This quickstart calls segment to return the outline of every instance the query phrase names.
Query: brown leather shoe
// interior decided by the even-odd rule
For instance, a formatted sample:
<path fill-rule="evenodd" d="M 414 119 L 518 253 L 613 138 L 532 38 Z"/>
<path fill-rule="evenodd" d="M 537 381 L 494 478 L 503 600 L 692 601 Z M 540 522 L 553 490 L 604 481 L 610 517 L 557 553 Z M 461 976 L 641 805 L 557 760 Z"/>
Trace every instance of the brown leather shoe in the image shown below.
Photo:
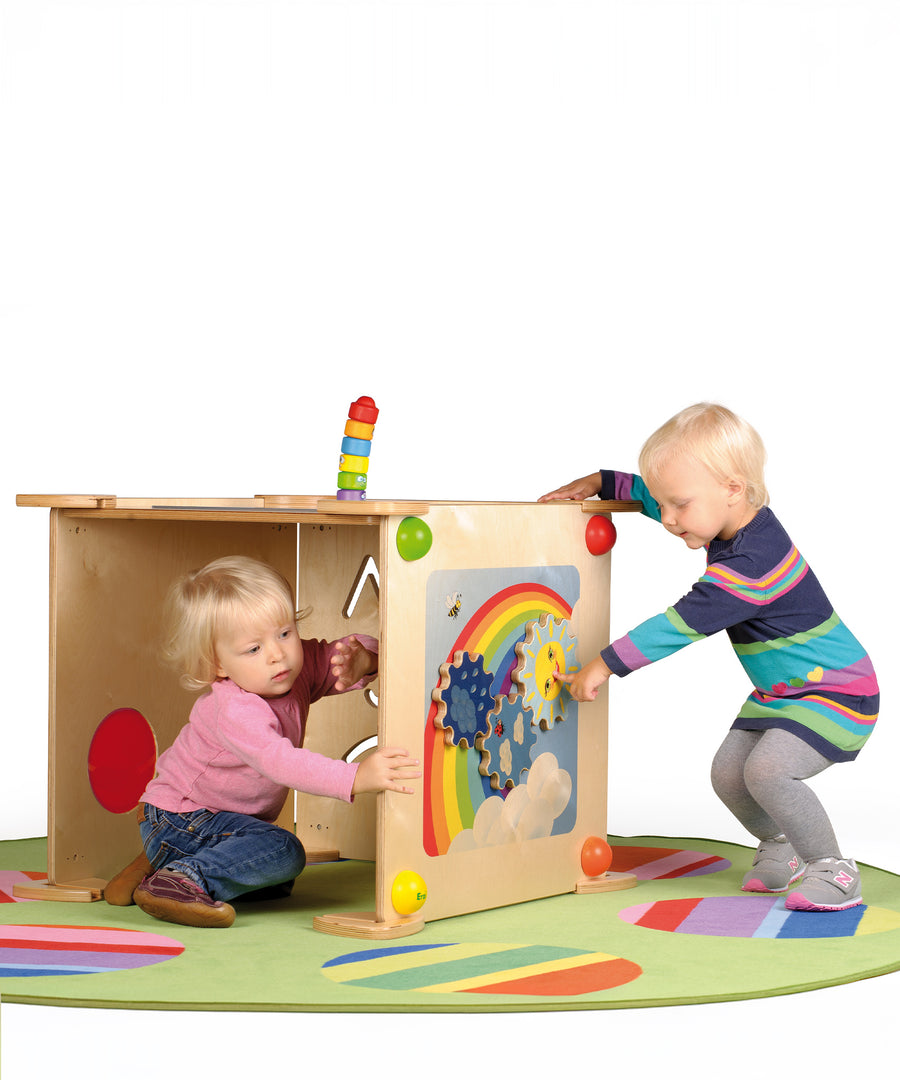
<path fill-rule="evenodd" d="M 178 924 L 197 927 L 230 927 L 235 920 L 234 907 L 221 901 L 215 901 L 197 885 L 183 874 L 162 869 L 143 879 L 134 893 L 134 902 L 144 911 L 157 919 Z"/>
<path fill-rule="evenodd" d="M 145 876 L 153 873 L 153 867 L 142 850 L 140 855 L 110 880 L 103 891 L 104 898 L 109 904 L 117 906 L 127 906 L 134 903 L 133 893 Z"/>

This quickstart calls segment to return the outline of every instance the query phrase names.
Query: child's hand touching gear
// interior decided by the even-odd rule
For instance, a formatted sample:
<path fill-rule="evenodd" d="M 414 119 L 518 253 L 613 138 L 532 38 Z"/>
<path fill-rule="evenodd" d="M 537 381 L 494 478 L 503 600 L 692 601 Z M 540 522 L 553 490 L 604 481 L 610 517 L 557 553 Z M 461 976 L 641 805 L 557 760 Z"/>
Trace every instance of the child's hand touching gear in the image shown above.
<path fill-rule="evenodd" d="M 602 658 L 598 657 L 573 674 L 554 673 L 554 679 L 567 684 L 570 694 L 575 701 L 593 701 L 602 686 L 611 677 L 611 672 Z"/>

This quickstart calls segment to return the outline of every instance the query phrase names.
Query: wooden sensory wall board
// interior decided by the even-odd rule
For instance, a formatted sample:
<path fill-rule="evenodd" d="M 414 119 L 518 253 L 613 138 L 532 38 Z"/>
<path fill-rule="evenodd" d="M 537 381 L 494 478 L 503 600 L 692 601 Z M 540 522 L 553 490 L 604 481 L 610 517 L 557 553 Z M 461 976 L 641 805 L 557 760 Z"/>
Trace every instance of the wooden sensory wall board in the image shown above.
<path fill-rule="evenodd" d="M 420 914 L 426 921 L 574 890 L 582 876 L 580 849 L 587 836 L 606 837 L 607 761 L 607 696 L 604 688 L 593 703 L 576 705 L 568 699 L 568 738 L 577 724 L 577 776 L 572 776 L 574 805 L 564 830 L 535 839 L 436 854 L 426 850 L 425 822 L 436 815 L 429 802 L 441 784 L 436 780 L 434 729 L 432 692 L 441 680 L 432 642 L 465 641 L 466 627 L 478 608 L 488 613 L 501 594 L 531 589 L 531 584 L 566 580 L 572 609 L 568 628 L 577 641 L 577 665 L 596 655 L 608 641 L 610 556 L 591 556 L 585 545 L 586 518 L 579 503 L 553 506 L 530 504 L 432 504 L 425 517 L 434 541 L 425 557 L 408 562 L 398 553 L 396 536 L 401 517 L 386 517 L 382 523 L 381 624 L 381 696 L 380 745 L 403 746 L 422 758 L 427 772 L 413 796 L 387 792 L 381 797 L 376 866 L 376 921 L 381 924 L 397 917 L 390 900 L 393 881 L 403 870 L 418 873 L 427 885 L 427 900 Z M 445 586 L 458 573 L 462 590 L 459 611 L 452 611 L 457 598 Z M 475 752 L 450 748 L 448 755 Z M 441 660 L 452 659 L 449 648 Z M 529 614 L 538 615 L 541 602 Z"/>
<path fill-rule="evenodd" d="M 140 851 L 140 838 L 134 812 L 110 813 L 95 798 L 88 772 L 89 749 L 98 724 L 116 708 L 134 708 L 144 716 L 155 734 L 159 753 L 169 746 L 186 720 L 195 696 L 180 687 L 176 675 L 162 664 L 158 650 L 161 641 L 163 601 L 174 578 L 215 558 L 240 552 L 271 562 L 292 582 L 296 571 L 296 534 L 294 525 L 114 518 L 53 508 L 50 521 L 50 662 L 48 879 L 51 884 L 99 889 Z"/>
<path fill-rule="evenodd" d="M 379 574 L 381 529 L 378 524 L 354 524 L 351 517 L 346 524 L 302 524 L 298 525 L 297 599 L 300 610 L 310 609 L 299 624 L 301 637 L 334 640 L 356 632 L 380 639 Z M 374 861 L 376 857 L 376 797 L 372 792 L 356 797 L 352 803 L 297 792 L 296 831 L 311 861 L 338 853 L 341 857 Z M 355 759 L 354 749 L 378 735 L 378 700 L 380 679 L 376 679 L 362 694 L 356 692 L 323 698 L 310 711 L 304 744 L 305 748 L 330 757 Z"/>

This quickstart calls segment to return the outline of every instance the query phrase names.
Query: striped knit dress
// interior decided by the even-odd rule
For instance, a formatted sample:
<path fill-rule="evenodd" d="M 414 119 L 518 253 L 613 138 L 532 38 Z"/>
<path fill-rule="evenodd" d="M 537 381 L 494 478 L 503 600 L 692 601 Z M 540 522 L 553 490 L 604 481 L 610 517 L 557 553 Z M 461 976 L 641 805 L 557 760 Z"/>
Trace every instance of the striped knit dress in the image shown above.
<path fill-rule="evenodd" d="M 683 599 L 608 646 L 600 655 L 613 673 L 621 677 L 724 629 L 754 688 L 731 726 L 747 730 L 783 729 L 798 736 L 831 761 L 846 761 L 855 758 L 872 730 L 878 715 L 879 691 L 871 659 L 835 612 L 810 568 L 770 509 L 765 507 L 729 541 L 713 540 L 707 547 L 707 570 Z M 604 471 L 601 498 L 639 499 L 646 515 L 660 521 L 659 509 L 639 475 Z"/>

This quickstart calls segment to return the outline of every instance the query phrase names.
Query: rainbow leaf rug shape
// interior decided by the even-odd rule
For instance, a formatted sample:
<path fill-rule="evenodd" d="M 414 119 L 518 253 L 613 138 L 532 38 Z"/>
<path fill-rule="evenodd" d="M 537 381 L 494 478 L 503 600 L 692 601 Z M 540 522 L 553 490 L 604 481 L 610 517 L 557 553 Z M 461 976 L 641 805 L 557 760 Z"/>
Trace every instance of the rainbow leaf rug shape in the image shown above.
<path fill-rule="evenodd" d="M 79 926 L 5 925 L 0 928 L 0 976 L 34 977 L 46 975 L 76 975 L 95 974 L 134 969 L 161 963 L 183 952 L 183 945 L 178 941 L 152 933 L 125 929 Z"/>
<path fill-rule="evenodd" d="M 742 938 L 803 938 L 812 939 L 850 937 L 900 929 L 900 912 L 862 905 L 834 912 L 816 913 L 787 910 L 783 897 L 759 896 L 727 896 L 662 900 L 629 907 L 619 913 L 622 920 L 644 928 L 686 934 Z"/>
<path fill-rule="evenodd" d="M 468 943 L 405 945 L 361 951 L 334 958 L 323 966 L 323 974 L 337 982 L 375 989 L 403 990 L 424 993 L 469 993 L 538 996 L 571 996 L 613 988 L 629 982 L 641 975 L 641 968 L 633 962 L 605 953 L 547 945 Z"/>

